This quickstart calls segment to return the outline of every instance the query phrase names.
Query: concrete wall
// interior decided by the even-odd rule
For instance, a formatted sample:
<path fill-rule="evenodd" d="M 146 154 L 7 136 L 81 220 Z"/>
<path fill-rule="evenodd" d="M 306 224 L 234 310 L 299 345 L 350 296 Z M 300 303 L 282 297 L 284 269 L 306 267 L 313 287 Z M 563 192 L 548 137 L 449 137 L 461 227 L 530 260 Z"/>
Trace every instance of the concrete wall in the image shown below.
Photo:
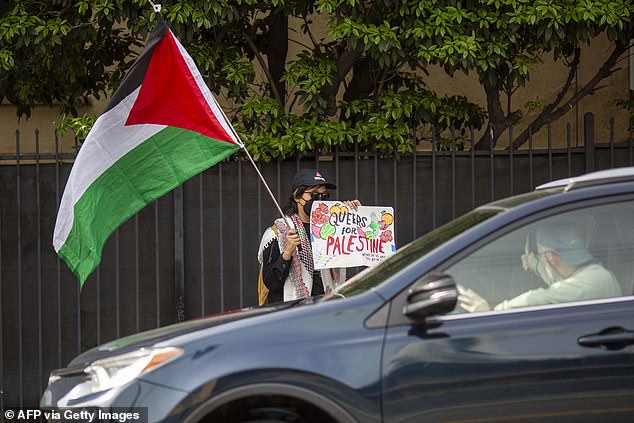
<path fill-rule="evenodd" d="M 13 154 L 16 150 L 16 131 L 20 131 L 20 153 L 35 153 L 35 130 L 39 129 L 40 154 L 55 153 L 55 129 L 60 120 L 57 108 L 45 106 L 38 106 L 33 110 L 29 119 L 25 117 L 18 119 L 15 107 L 9 104 L 1 104 L 0 109 L 0 154 Z M 74 137 L 70 131 L 64 136 L 59 138 L 59 153 L 73 153 Z M 103 99 L 99 101 L 94 101 L 92 105 L 84 107 L 79 110 L 79 114 L 99 115 L 107 102 Z"/>

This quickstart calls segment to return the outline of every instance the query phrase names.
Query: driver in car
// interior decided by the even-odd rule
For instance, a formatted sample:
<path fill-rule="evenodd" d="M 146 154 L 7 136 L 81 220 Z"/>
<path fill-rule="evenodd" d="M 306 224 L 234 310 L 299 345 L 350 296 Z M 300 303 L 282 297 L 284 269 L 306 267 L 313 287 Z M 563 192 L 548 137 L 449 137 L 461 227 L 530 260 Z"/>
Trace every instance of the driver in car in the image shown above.
<path fill-rule="evenodd" d="M 547 287 L 530 290 L 510 299 L 505 300 L 494 306 L 493 310 L 499 310 L 600 298 L 621 296 L 620 285 L 613 275 L 596 260 L 585 247 L 582 234 L 577 225 L 570 222 L 553 222 L 537 229 L 535 236 L 537 252 L 528 252 L 528 242 L 521 259 L 524 271 L 534 271 L 543 279 Z M 492 309 L 487 300 L 473 290 L 460 287 L 459 306 L 469 312 L 487 311 Z"/>

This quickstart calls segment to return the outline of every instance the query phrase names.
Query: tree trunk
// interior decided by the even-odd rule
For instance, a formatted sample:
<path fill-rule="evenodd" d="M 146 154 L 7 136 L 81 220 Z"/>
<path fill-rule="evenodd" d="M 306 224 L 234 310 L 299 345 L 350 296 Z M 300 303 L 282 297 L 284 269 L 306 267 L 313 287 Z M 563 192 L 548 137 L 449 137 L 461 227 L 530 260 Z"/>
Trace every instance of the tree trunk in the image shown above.
<path fill-rule="evenodd" d="M 336 97 L 339 88 L 345 77 L 350 71 L 360 56 L 360 52 L 356 50 L 350 50 L 344 49 L 339 55 L 336 62 L 336 72 L 332 83 L 323 87 L 320 92 L 321 97 L 325 99 L 327 103 L 326 113 L 330 116 L 334 116 L 337 112 Z"/>
<path fill-rule="evenodd" d="M 352 79 L 348 85 L 343 97 L 344 100 L 348 102 L 358 99 L 367 97 L 373 92 L 375 84 L 372 80 L 370 70 L 372 66 L 377 66 L 376 62 L 369 58 L 365 58 L 361 60 L 354 66 Z"/>
<path fill-rule="evenodd" d="M 288 18 L 282 7 L 274 12 L 269 18 L 268 44 L 266 53 L 269 69 L 283 108 L 286 101 L 286 84 L 281 79 L 285 70 L 286 61 L 288 50 Z M 275 92 L 271 86 L 271 95 L 275 99 Z"/>
<path fill-rule="evenodd" d="M 277 90 L 277 85 L 276 85 L 270 70 L 268 64 L 264 59 L 262 55 L 257 46 L 251 37 L 244 30 L 243 35 L 262 69 L 269 83 L 270 88 L 273 96 L 283 108 L 284 103 Z"/>
<path fill-rule="evenodd" d="M 502 108 L 500 97 L 501 87 L 498 79 L 494 84 L 486 77 L 483 85 L 487 99 L 487 107 L 489 118 L 489 122 L 483 135 L 473 147 L 477 150 L 488 150 L 496 145 L 501 134 L 504 130 L 518 122 L 521 118 L 521 112 L 516 111 L 506 116 Z"/>

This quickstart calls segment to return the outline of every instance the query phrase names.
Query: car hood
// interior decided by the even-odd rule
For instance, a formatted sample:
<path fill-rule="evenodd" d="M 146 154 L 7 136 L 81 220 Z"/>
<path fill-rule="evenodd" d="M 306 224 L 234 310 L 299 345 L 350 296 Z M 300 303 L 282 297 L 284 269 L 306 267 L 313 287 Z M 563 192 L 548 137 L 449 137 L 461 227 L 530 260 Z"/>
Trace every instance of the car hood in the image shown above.
<path fill-rule="evenodd" d="M 130 335 L 101 345 L 85 352 L 73 359 L 68 366 L 84 365 L 106 357 L 120 354 L 143 347 L 149 347 L 166 340 L 197 331 L 235 321 L 271 313 L 305 303 L 305 299 L 295 301 L 275 304 L 267 306 L 247 308 L 230 311 L 203 318 L 196 319 Z"/>

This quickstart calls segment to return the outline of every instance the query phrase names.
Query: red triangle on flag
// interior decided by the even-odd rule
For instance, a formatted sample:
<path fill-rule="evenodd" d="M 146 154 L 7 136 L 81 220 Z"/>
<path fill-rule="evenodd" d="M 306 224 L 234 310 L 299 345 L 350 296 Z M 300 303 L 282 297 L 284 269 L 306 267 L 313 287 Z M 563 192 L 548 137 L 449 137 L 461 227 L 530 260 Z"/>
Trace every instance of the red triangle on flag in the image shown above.
<path fill-rule="evenodd" d="M 194 131 L 214 139 L 235 144 L 227 132 L 219 122 L 224 117 L 217 117 L 211 109 L 197 84 L 170 31 L 169 32 L 155 47 L 138 95 L 126 122 L 126 126 L 138 124 L 158 124 L 176 127 Z"/>

